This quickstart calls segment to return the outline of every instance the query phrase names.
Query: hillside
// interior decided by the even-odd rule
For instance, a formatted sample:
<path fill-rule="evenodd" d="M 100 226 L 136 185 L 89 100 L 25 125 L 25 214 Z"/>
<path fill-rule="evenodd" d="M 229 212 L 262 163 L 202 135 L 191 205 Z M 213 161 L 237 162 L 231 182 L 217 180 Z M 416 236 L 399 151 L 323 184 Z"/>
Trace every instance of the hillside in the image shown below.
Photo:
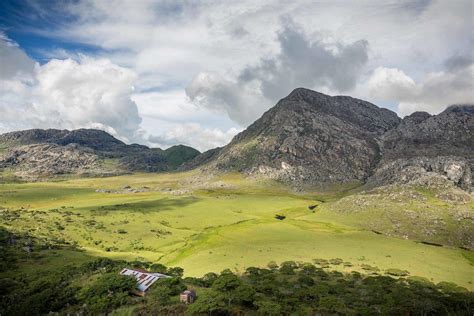
<path fill-rule="evenodd" d="M 425 112 L 416 112 L 409 116 L 405 117 L 399 125 L 382 136 L 383 150 L 383 155 L 374 175 L 369 181 L 373 184 L 384 184 L 416 181 L 421 185 L 430 185 L 436 177 L 442 176 L 454 184 L 466 190 L 472 189 L 472 170 L 474 170 L 474 106 L 451 106 L 438 115 L 431 115 Z"/>
<path fill-rule="evenodd" d="M 330 96 L 299 87 L 292 92 L 241 133 L 234 137 L 230 144 L 220 149 L 202 154 L 187 164 L 187 168 L 199 166 L 206 172 L 221 172 L 238 171 L 250 175 L 278 180 L 296 187 L 319 186 L 334 184 L 355 183 L 366 184 L 370 187 L 398 183 L 405 183 L 425 177 L 423 185 L 431 184 L 433 178 L 453 183 L 465 190 L 472 190 L 472 173 L 474 157 L 474 105 L 453 106 L 438 115 L 417 112 L 401 120 L 393 111 L 380 108 L 368 102 L 345 96 Z"/>
<path fill-rule="evenodd" d="M 182 145 L 174 146 L 164 150 L 136 144 L 127 145 L 104 131 L 91 129 L 65 130 L 48 129 L 48 130 L 35 129 L 23 131 L 13 132 L 0 135 L 0 168 L 11 172 L 16 175 L 24 178 L 47 177 L 62 174 L 82 174 L 95 175 L 118 174 L 126 172 L 136 172 L 141 171 L 150 172 L 174 170 L 183 163 L 199 154 L 198 150 Z"/>

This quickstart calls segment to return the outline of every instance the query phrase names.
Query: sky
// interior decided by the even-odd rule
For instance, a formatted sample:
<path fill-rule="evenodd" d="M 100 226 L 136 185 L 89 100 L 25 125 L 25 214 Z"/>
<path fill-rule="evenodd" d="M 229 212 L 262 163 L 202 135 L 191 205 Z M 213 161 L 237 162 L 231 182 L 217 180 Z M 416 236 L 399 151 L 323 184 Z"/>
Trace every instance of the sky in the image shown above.
<path fill-rule="evenodd" d="M 241 1 L 117 0 L 1 0 L 0 5 L 0 133 L 31 128 L 58 128 L 62 129 L 93 128 L 103 129 L 125 142 L 164 148 L 177 144 L 190 145 L 202 151 L 224 145 L 295 88 L 304 87 L 332 95 L 350 95 L 393 110 L 402 117 L 419 110 L 437 114 L 451 104 L 474 103 L 474 8 L 471 0 L 343 1 L 335 0 L 319 1 L 245 0 Z"/>

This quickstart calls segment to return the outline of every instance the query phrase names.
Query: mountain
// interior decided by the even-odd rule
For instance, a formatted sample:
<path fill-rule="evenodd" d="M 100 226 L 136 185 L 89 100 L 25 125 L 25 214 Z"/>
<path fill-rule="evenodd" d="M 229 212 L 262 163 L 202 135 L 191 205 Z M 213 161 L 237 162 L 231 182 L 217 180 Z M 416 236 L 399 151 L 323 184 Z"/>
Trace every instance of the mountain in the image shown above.
<path fill-rule="evenodd" d="M 454 105 L 437 115 L 431 115 L 425 112 L 416 112 L 404 118 L 399 125 L 382 136 L 383 150 L 383 155 L 378 167 L 369 182 L 375 184 L 387 184 L 397 182 L 407 182 L 415 180 L 426 186 L 435 174 L 446 178 L 458 186 L 467 190 L 472 187 L 472 170 L 474 170 L 474 106 L 460 105 Z"/>
<path fill-rule="evenodd" d="M 416 112 L 402 120 L 393 112 L 365 101 L 346 96 L 330 96 L 303 88 L 299 88 L 294 90 L 245 130 L 239 134 L 225 147 L 201 154 L 183 166 L 188 168 L 198 166 L 206 172 L 219 172 L 238 171 L 250 175 L 269 178 L 299 186 L 324 185 L 338 183 L 364 183 L 375 186 L 407 182 L 418 178 L 422 175 L 436 175 L 448 180 L 465 189 L 472 188 L 472 175 L 474 156 L 474 105 L 453 106 L 438 115 L 432 115 L 422 112 Z"/>
<path fill-rule="evenodd" d="M 333 97 L 299 87 L 292 92 L 241 133 L 234 137 L 231 143 L 219 150 L 203 168 L 218 171 L 238 171 L 253 175 L 259 175 L 297 185 L 321 185 L 333 183 L 365 182 L 381 158 L 379 140 L 384 133 L 398 125 L 400 120 L 396 114 L 386 109 L 382 109 L 368 102 L 344 96 Z M 203 159 L 200 155 L 195 160 Z"/>
<path fill-rule="evenodd" d="M 45 130 L 39 129 L 28 130 L 8 133 L 0 135 L 0 168 L 10 170 L 23 177 L 41 177 L 62 174 L 90 174 L 94 175 L 115 174 L 136 171 L 154 172 L 174 170 L 183 163 L 197 156 L 200 152 L 192 148 L 181 145 L 171 147 L 165 150 L 135 144 L 127 145 L 104 131 L 92 129 L 65 130 L 49 129 Z"/>
<path fill-rule="evenodd" d="M 416 183 L 423 186 L 451 184 L 468 191 L 472 191 L 474 162 L 474 105 L 454 105 L 437 115 L 431 115 L 425 112 L 416 112 L 402 120 L 393 112 L 365 101 L 346 96 L 330 96 L 307 89 L 297 88 L 281 100 L 245 130 L 234 137 L 228 145 L 210 150 L 201 154 L 195 149 L 180 145 L 163 150 L 136 144 L 127 145 L 104 131 L 89 129 L 72 130 L 38 129 L 8 133 L 0 136 L 0 166 L 23 176 L 42 176 L 71 173 L 90 174 L 109 174 L 140 171 L 151 172 L 199 168 L 206 173 L 221 173 L 237 171 L 253 177 L 269 178 L 289 184 L 296 188 L 311 186 L 325 187 L 332 184 L 364 184 L 369 188 L 395 184 Z"/>

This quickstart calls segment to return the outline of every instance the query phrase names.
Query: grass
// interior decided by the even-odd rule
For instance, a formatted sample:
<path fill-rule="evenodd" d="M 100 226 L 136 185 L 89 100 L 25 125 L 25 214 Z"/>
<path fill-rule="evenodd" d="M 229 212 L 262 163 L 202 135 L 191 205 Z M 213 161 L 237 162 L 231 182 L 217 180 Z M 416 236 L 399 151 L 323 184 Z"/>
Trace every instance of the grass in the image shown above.
<path fill-rule="evenodd" d="M 210 271 L 220 271 L 227 268 L 242 272 L 247 266 L 264 266 L 271 261 L 281 262 L 286 260 L 311 261 L 316 258 L 329 259 L 339 258 L 352 265 L 341 264 L 334 267 L 340 271 L 363 270 L 367 265 L 379 267 L 381 275 L 386 271 L 408 271 L 411 276 L 425 277 L 435 282 L 450 281 L 473 290 L 474 272 L 472 252 L 459 249 L 432 246 L 373 233 L 360 223 L 376 213 L 346 214 L 331 211 L 353 187 L 343 190 L 297 194 L 274 182 L 246 180 L 237 174 L 228 174 L 216 179 L 197 178 L 194 172 L 159 174 L 139 174 L 102 178 L 64 179 L 60 181 L 36 183 L 7 183 L 0 186 L 0 211 L 0 224 L 9 230 L 30 234 L 37 237 L 66 240 L 84 251 L 59 250 L 42 252 L 43 268 L 52 268 L 66 263 L 83 262 L 99 256 L 131 260 L 138 259 L 184 267 L 187 276 L 199 276 Z M 37 269 L 26 262 L 21 264 L 21 269 Z M 136 193 L 122 189 L 127 186 L 142 192 Z M 314 213 L 307 207 L 311 205 L 319 205 Z M 275 214 L 286 216 L 284 220 L 275 220 Z"/>

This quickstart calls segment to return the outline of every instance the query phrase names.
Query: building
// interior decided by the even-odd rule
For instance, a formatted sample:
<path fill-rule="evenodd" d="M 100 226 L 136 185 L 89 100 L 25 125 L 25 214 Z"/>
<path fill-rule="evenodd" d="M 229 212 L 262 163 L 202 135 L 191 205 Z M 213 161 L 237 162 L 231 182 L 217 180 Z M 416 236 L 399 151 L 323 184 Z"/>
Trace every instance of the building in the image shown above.
<path fill-rule="evenodd" d="M 121 275 L 134 276 L 137 281 L 137 290 L 133 293 L 141 296 L 145 296 L 146 292 L 150 287 L 154 283 L 159 279 L 164 278 L 170 278 L 170 276 L 158 273 L 152 273 L 142 269 L 132 269 L 124 268 L 120 273 Z"/>
<path fill-rule="evenodd" d="M 182 303 L 191 304 L 195 301 L 196 297 L 196 294 L 194 290 L 187 290 L 180 294 L 180 300 Z"/>

